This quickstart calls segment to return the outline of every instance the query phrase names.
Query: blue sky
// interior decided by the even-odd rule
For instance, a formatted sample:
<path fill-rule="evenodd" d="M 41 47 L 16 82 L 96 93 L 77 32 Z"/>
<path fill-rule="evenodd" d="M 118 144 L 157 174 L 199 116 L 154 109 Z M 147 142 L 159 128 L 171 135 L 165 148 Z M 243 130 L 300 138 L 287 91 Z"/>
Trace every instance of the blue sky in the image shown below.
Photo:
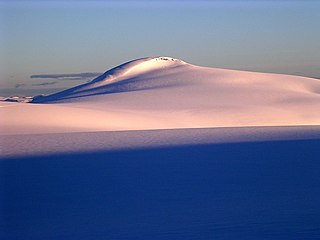
<path fill-rule="evenodd" d="M 0 24 L 0 88 L 5 89 L 11 88 L 19 91 L 24 88 L 63 88 L 79 84 L 81 80 L 52 79 L 30 78 L 31 75 L 103 72 L 124 62 L 141 57 L 162 55 L 176 57 L 193 64 L 215 67 L 293 74 L 320 77 L 320 1 L 231 1 L 73 1 L 16 1 L 8 0 L 0 2 L 1 19 Z"/>

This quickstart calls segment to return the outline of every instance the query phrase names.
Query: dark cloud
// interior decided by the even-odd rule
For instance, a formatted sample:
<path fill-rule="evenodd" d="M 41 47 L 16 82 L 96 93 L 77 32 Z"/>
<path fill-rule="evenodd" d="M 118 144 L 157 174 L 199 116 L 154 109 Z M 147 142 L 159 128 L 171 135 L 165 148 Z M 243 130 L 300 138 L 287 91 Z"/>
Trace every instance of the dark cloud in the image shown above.
<path fill-rule="evenodd" d="M 92 72 L 88 72 L 86 73 L 66 74 L 47 74 L 35 75 L 31 75 L 30 78 L 47 78 L 61 80 L 86 80 L 94 78 L 102 74 L 103 73 Z"/>
<path fill-rule="evenodd" d="M 32 84 L 32 86 L 43 86 L 52 85 L 57 83 L 57 81 L 54 81 L 50 82 L 45 82 Z"/>
<path fill-rule="evenodd" d="M 17 84 L 16 83 L 15 88 L 18 88 L 26 86 L 26 84 Z"/>

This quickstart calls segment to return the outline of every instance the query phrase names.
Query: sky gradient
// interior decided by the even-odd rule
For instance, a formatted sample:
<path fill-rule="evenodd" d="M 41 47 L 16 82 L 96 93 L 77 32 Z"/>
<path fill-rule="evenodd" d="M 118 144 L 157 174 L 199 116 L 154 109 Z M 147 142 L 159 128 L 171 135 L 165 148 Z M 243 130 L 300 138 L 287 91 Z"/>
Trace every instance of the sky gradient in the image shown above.
<path fill-rule="evenodd" d="M 171 56 L 196 65 L 243 70 L 294 74 L 320 78 L 320 1 L 122 1 L 8 1 L 0 1 L 0 81 L 1 95 L 6 91 L 21 92 L 26 89 L 64 88 L 74 86 L 89 79 L 66 79 L 30 78 L 31 75 L 94 73 L 103 72 L 126 61 L 148 56 Z"/>

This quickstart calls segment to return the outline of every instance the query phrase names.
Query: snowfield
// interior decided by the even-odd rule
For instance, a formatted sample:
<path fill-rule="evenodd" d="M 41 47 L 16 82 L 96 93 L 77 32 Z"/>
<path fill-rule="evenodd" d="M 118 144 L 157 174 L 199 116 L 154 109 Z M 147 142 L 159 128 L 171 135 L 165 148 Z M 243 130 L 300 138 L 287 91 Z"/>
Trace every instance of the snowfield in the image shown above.
<path fill-rule="evenodd" d="M 306 140 L 315 140 L 320 138 L 320 126 L 293 126 L 289 127 L 248 127 L 216 128 L 209 128 L 158 130 L 142 130 L 95 132 L 67 133 L 37 134 L 11 135 L 6 135 L 0 136 L 1 148 L 2 156 L 7 158 L 12 157 L 40 156 L 44 154 L 71 153 L 83 153 L 101 151 L 124 151 L 138 149 L 159 148 L 183 146 L 191 146 L 236 143 L 276 141 L 287 140 L 285 141 Z"/>
<path fill-rule="evenodd" d="M 176 59 L 164 57 L 138 59 L 121 65 L 106 72 L 90 82 L 49 96 L 37 97 L 30 103 L 17 103 L 1 102 L 1 134 L 60 133 L 67 132 L 136 130 L 191 128 L 233 127 L 252 126 L 277 126 L 320 125 L 320 80 L 295 76 L 238 71 L 195 66 Z"/>
<path fill-rule="evenodd" d="M 51 95 L 34 97 L 31 102 L 14 102 L 15 98 L 0 102 L 0 239 L 55 239 L 78 240 L 98 239 L 185 240 L 204 239 L 319 239 L 320 235 L 320 80 L 295 76 L 239 71 L 195 66 L 180 60 L 168 57 L 138 59 L 121 65 L 106 72 L 90 82 Z"/>

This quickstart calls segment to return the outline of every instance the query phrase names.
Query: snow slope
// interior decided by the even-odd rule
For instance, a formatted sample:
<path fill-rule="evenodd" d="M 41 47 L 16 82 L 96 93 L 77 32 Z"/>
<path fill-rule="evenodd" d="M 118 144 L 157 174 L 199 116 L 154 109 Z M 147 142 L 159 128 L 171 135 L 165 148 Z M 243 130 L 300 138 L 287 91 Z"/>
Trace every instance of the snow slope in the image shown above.
<path fill-rule="evenodd" d="M 43 133 L 64 132 L 102 131 L 160 129 L 227 127 L 254 126 L 320 125 L 320 80 L 296 76 L 239 71 L 202 67 L 189 64 L 177 59 L 165 57 L 139 59 L 121 65 L 106 72 L 90 82 L 52 95 L 34 98 L 33 103 L 1 103 L 0 114 L 5 117 L 1 117 L 1 134 Z"/>

